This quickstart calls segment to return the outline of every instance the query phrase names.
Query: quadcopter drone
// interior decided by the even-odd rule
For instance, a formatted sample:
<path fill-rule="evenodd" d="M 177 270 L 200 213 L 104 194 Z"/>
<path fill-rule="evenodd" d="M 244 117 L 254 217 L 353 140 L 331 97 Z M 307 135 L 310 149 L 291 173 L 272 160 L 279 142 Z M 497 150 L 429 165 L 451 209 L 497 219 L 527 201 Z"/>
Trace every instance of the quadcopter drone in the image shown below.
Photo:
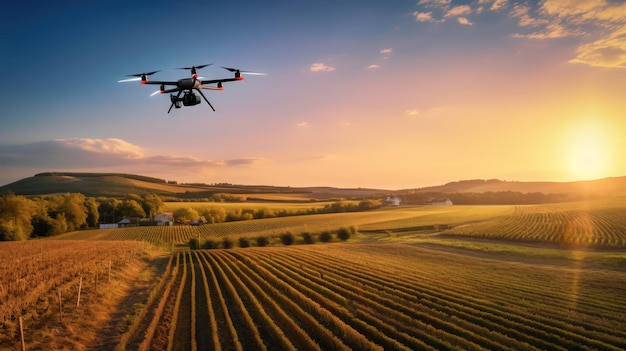
<path fill-rule="evenodd" d="M 177 81 L 152 81 L 147 78 L 160 70 L 145 73 L 126 75 L 133 78 L 119 80 L 118 82 L 140 81 L 143 84 L 149 84 L 160 85 L 160 89 L 151 94 L 151 97 L 159 93 L 162 94 L 171 93 L 170 98 L 171 104 L 167 112 L 170 113 L 172 107 L 181 108 L 181 102 L 183 106 L 194 106 L 201 103 L 201 96 L 214 112 L 215 109 L 204 95 L 201 89 L 212 90 L 224 90 L 223 83 L 243 80 L 242 74 L 257 75 L 266 75 L 263 73 L 259 73 L 240 70 L 235 68 L 221 67 L 235 74 L 233 78 L 228 78 L 208 80 L 198 76 L 197 70 L 212 64 L 206 64 L 197 66 L 178 68 L 181 69 L 190 70 L 191 74 L 191 78 L 184 78 Z M 201 95 L 195 95 L 194 90 L 198 92 Z M 173 86 L 175 87 L 166 89 L 167 86 Z M 208 84 L 216 84 L 216 86 L 212 86 Z"/>

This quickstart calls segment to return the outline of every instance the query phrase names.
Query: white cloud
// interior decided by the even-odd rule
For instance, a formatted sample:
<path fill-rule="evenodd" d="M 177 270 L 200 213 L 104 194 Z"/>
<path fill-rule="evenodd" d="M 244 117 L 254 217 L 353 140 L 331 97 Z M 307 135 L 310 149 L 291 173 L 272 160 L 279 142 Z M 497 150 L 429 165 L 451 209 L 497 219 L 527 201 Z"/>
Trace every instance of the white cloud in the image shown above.
<path fill-rule="evenodd" d="M 557 38 L 574 37 L 579 37 L 581 41 L 576 51 L 577 55 L 568 62 L 583 64 L 596 67 L 626 68 L 626 3 L 622 1 L 598 0 L 594 1 L 582 0 L 545 0 L 535 12 L 530 7 L 516 6 L 511 12 L 511 16 L 519 19 L 520 26 L 531 30 L 526 33 L 516 33 L 512 36 L 541 40 Z"/>
<path fill-rule="evenodd" d="M 454 17 L 471 14 L 472 10 L 470 6 L 468 5 L 460 5 L 454 7 L 447 11 L 444 17 Z"/>
<path fill-rule="evenodd" d="M 575 56 L 568 62 L 598 67 L 611 67 L 622 68 L 626 67 L 626 1 L 620 0 L 553 0 L 531 1 L 487 0 L 474 0 L 462 5 L 452 5 L 451 0 L 420 0 L 417 4 L 417 10 L 412 14 L 418 22 L 438 23 L 454 20 L 463 25 L 479 24 L 483 14 L 487 12 L 496 12 L 504 14 L 516 20 L 520 31 L 511 34 L 512 37 L 540 40 L 564 38 L 576 38 L 578 42 Z"/>
<path fill-rule="evenodd" d="M 79 138 L 73 138 L 69 139 L 57 139 L 56 141 L 67 146 L 81 149 L 88 152 L 92 152 L 102 154 L 115 154 L 125 158 L 136 159 L 144 157 L 143 151 L 137 146 L 120 139 L 115 138 L 101 139 Z"/>
<path fill-rule="evenodd" d="M 376 64 L 372 64 L 367 67 L 369 69 L 375 69 L 380 68 L 380 65 Z"/>
<path fill-rule="evenodd" d="M 317 62 L 319 63 L 314 63 L 310 66 L 309 70 L 312 72 L 330 72 L 335 70 L 335 68 L 327 65 L 323 63 L 321 63 Z"/>
<path fill-rule="evenodd" d="M 153 167 L 160 170 L 164 168 L 185 168 L 189 170 L 225 166 L 235 166 L 255 163 L 258 158 L 247 158 L 224 160 L 209 160 L 195 157 L 170 155 L 146 155 L 141 147 L 119 139 L 105 139 L 74 138 L 70 139 L 59 139 L 20 145 L 0 145 L 0 163 L 3 167 L 34 168 L 45 170 L 56 169 L 70 170 L 83 169 L 100 169 L 114 167 L 118 169 L 122 167 Z"/>
<path fill-rule="evenodd" d="M 415 109 L 410 109 L 405 111 L 407 115 L 412 116 L 417 116 L 419 114 L 419 110 Z"/>
<path fill-rule="evenodd" d="M 451 2 L 451 0 L 420 0 L 418 3 L 418 5 L 423 5 L 433 7 L 443 7 L 448 6 Z"/>
<path fill-rule="evenodd" d="M 393 51 L 392 48 L 388 48 L 380 50 L 380 53 L 384 55 L 390 55 L 392 52 Z"/>
<path fill-rule="evenodd" d="M 440 22 L 432 17 L 432 12 L 423 12 L 415 11 L 413 14 L 414 18 L 415 16 L 416 21 L 423 22 Z"/>
<path fill-rule="evenodd" d="M 490 8 L 490 10 L 495 11 L 497 11 L 504 8 L 508 5 L 508 0 L 495 0 Z"/>
<path fill-rule="evenodd" d="M 457 19 L 459 24 L 466 25 L 472 25 L 474 24 L 467 19 L 468 18 L 462 17 L 458 17 Z"/>

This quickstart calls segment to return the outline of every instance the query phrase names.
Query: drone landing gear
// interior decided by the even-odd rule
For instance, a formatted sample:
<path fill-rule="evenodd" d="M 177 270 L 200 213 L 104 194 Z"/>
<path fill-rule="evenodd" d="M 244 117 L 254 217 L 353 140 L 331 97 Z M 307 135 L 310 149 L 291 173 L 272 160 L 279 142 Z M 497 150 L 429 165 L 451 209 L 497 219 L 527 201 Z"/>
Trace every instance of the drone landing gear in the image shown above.
<path fill-rule="evenodd" d="M 178 95 L 171 94 L 170 97 L 171 105 L 168 111 L 169 114 L 173 106 L 177 109 L 181 108 L 181 101 L 183 106 L 194 106 L 200 104 L 201 100 L 200 96 L 206 101 L 213 111 L 215 111 L 214 107 L 211 104 L 204 95 L 199 89 L 196 89 L 201 96 L 196 95 L 192 90 L 185 91 L 182 99 L 180 96 L 183 92 L 182 90 L 178 91 Z"/>

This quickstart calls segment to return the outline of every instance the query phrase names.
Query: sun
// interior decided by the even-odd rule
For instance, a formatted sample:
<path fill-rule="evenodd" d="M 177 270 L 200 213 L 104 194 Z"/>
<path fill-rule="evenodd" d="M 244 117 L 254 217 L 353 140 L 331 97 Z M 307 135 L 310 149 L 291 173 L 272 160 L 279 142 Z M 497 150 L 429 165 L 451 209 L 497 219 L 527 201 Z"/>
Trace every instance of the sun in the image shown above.
<path fill-rule="evenodd" d="M 576 180 L 584 180 L 597 179 L 606 177 L 610 161 L 609 134 L 599 123 L 592 121 L 587 121 L 577 125 L 569 133 L 566 150 L 567 156 L 567 165 L 568 171 Z"/>

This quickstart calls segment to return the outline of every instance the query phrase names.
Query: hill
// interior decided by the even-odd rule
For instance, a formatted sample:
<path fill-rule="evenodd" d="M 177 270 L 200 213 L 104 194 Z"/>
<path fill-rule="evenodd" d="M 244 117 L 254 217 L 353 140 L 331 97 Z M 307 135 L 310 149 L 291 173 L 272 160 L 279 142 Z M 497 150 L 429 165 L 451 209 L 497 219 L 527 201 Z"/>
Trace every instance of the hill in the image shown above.
<path fill-rule="evenodd" d="M 48 172 L 39 174 L 0 187 L 0 194 L 11 192 L 20 195 L 40 195 L 78 192 L 91 197 L 105 196 L 110 197 L 124 197 L 131 193 L 140 195 L 151 193 L 166 197 L 173 197 L 185 199 L 207 198 L 217 193 L 235 194 L 251 199 L 269 201 L 299 201 L 322 200 L 334 198 L 341 198 L 364 197 L 387 194 L 389 190 L 367 189 L 343 189 L 328 187 L 304 187 L 300 188 L 277 186 L 220 184 L 215 185 L 199 184 L 179 184 L 167 182 L 161 179 L 130 174 L 116 173 L 85 173 L 63 172 Z"/>
<path fill-rule="evenodd" d="M 410 190 L 412 192 L 465 193 L 506 192 L 533 193 L 556 194 L 566 194 L 572 197 L 585 197 L 592 196 L 597 197 L 626 195 L 626 176 L 620 177 L 612 177 L 595 180 L 571 182 L 534 182 L 504 181 L 495 179 L 489 180 L 466 180 L 451 182 L 438 186 L 427 187 Z"/>
<path fill-rule="evenodd" d="M 434 193 L 444 194 L 463 193 L 511 192 L 524 193 L 564 194 L 570 199 L 589 197 L 626 196 L 626 176 L 587 181 L 571 182 L 528 182 L 492 180 L 465 180 L 450 182 L 443 185 L 412 189 L 396 190 L 360 188 L 309 187 L 267 186 L 263 185 L 203 184 L 175 184 L 161 179 L 131 174 L 115 173 L 91 173 L 49 172 L 40 174 L 0 187 L 0 194 L 10 191 L 19 195 L 39 195 L 78 192 L 91 197 L 103 196 L 116 197 L 124 197 L 130 194 L 140 194 L 153 193 L 166 197 L 173 197 L 183 199 L 196 199 L 207 198 L 217 193 L 236 194 L 249 199 L 268 201 L 305 201 L 341 198 L 351 199 L 356 198 L 381 197 L 391 193 L 400 195 L 405 194 Z"/>

